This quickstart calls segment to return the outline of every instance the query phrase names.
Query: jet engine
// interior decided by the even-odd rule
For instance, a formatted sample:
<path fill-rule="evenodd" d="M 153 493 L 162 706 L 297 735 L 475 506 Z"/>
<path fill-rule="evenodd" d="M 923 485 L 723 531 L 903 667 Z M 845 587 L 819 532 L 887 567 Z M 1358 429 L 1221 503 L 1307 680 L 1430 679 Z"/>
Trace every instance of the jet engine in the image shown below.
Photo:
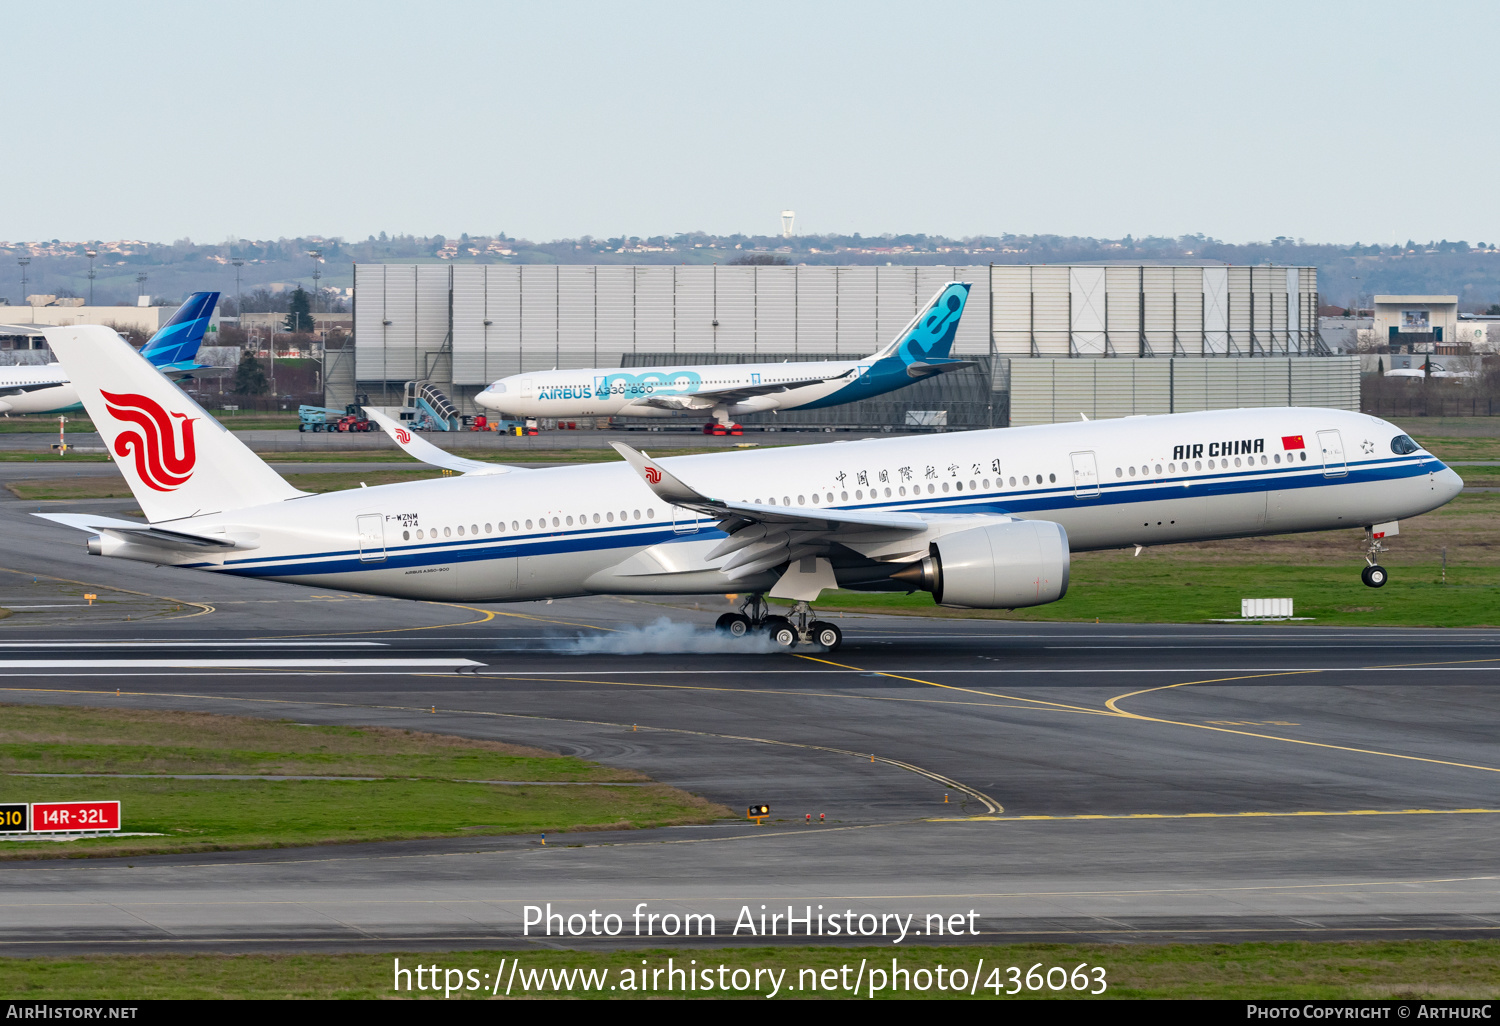
<path fill-rule="evenodd" d="M 1060 524 L 1047 521 L 1012 521 L 945 535 L 931 543 L 927 558 L 891 576 L 933 593 L 936 603 L 961 607 L 1010 609 L 1059 601 L 1066 593 L 1069 578 L 1070 556 L 1066 532 Z"/>

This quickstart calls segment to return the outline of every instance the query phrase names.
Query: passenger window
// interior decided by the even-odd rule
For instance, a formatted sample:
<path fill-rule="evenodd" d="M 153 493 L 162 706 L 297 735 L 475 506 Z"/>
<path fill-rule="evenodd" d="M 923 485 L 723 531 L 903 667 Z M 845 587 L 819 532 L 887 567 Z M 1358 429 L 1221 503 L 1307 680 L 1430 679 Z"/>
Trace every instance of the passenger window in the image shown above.
<path fill-rule="evenodd" d="M 1016 487 L 1016 480 L 1013 476 L 1008 479 L 1009 487 Z"/>
<path fill-rule="evenodd" d="M 841 499 L 840 501 L 848 501 L 849 496 L 846 490 L 840 493 Z"/>
<path fill-rule="evenodd" d="M 573 518 L 571 515 L 566 517 L 566 525 L 570 527 L 573 526 Z"/>
<path fill-rule="evenodd" d="M 1236 467 L 1241 467 L 1241 460 L 1239 457 L 1235 457 L 1234 463 Z"/>
<path fill-rule="evenodd" d="M 899 496 L 905 496 L 907 491 L 904 485 L 898 488 Z"/>
<path fill-rule="evenodd" d="M 1303 462 L 1307 461 L 1307 455 L 1305 451 L 1300 454 L 1300 460 Z"/>
<path fill-rule="evenodd" d="M 492 525 L 489 523 L 485 523 L 485 533 L 488 534 L 492 533 Z"/>
<path fill-rule="evenodd" d="M 1202 461 L 1195 461 L 1195 470 L 1202 470 Z"/>
<path fill-rule="evenodd" d="M 596 524 L 600 523 L 600 514 L 594 513 L 592 518 L 594 523 Z"/>
<path fill-rule="evenodd" d="M 957 482 L 956 481 L 954 486 L 956 490 L 961 492 L 963 489 L 963 485 L 961 481 Z M 946 484 L 945 489 L 946 491 Z"/>
<path fill-rule="evenodd" d="M 512 521 L 512 531 L 516 531 L 520 530 L 518 522 Z M 528 528 L 530 525 L 528 521 Z"/>
<path fill-rule="evenodd" d="M 648 520 L 654 519 L 654 509 L 648 508 L 646 512 L 646 516 Z"/>
<path fill-rule="evenodd" d="M 1168 473 L 1176 474 L 1176 467 L 1175 463 L 1168 463 Z"/>
<path fill-rule="evenodd" d="M 405 530 L 404 529 L 402 536 L 404 540 L 410 540 L 410 532 Z"/>
<path fill-rule="evenodd" d="M 865 497 L 862 489 L 857 489 L 855 494 L 856 496 L 856 500 L 861 500 Z"/>
<path fill-rule="evenodd" d="M 527 519 L 525 522 L 526 529 L 531 530 L 533 527 L 533 522 L 531 519 Z"/>
<path fill-rule="evenodd" d="M 1056 483 L 1056 474 L 1049 474 L 1048 477 L 1050 483 Z"/>
<path fill-rule="evenodd" d="M 799 495 L 797 498 L 797 503 L 800 507 L 806 504 L 805 496 Z"/>
<path fill-rule="evenodd" d="M 1158 475 L 1162 473 L 1162 465 L 1155 465 L 1155 471 Z"/>
<path fill-rule="evenodd" d="M 422 540 L 424 537 L 424 531 L 418 528 L 417 535 L 418 540 Z"/>
<path fill-rule="evenodd" d="M 1275 464 L 1281 464 L 1281 454 L 1275 454 L 1273 458 Z"/>
<path fill-rule="evenodd" d="M 1129 469 L 1129 476 L 1134 477 L 1136 476 L 1137 472 L 1135 467 L 1131 466 Z"/>
<path fill-rule="evenodd" d="M 1023 475 L 1022 480 L 1022 485 L 1029 485 L 1030 481 L 1029 475 Z"/>
<path fill-rule="evenodd" d="M 942 482 L 942 489 L 943 493 L 948 493 L 950 489 L 948 482 Z"/>
<path fill-rule="evenodd" d="M 478 525 L 471 525 L 471 533 L 477 536 L 479 532 Z"/>
<path fill-rule="evenodd" d="M 451 537 L 451 528 L 447 527 L 443 528 L 444 537 Z"/>
<path fill-rule="evenodd" d="M 553 527 L 559 527 L 560 525 L 558 517 L 552 517 L 552 523 Z"/>
<path fill-rule="evenodd" d="M 887 498 L 891 497 L 891 489 L 887 486 L 884 490 L 884 496 Z"/>
<path fill-rule="evenodd" d="M 606 521 L 612 523 L 615 519 L 615 514 L 611 511 L 606 513 Z"/>
<path fill-rule="evenodd" d="M 1116 474 L 1117 478 L 1121 478 L 1124 476 L 1122 468 L 1116 467 Z"/>

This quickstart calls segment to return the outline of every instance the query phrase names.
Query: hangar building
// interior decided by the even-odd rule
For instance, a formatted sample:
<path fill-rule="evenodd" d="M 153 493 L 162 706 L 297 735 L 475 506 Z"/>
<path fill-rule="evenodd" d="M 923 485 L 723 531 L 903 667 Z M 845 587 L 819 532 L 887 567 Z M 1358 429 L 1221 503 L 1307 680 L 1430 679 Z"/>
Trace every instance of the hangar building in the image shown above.
<path fill-rule="evenodd" d="M 974 370 L 942 376 L 875 399 L 830 409 L 755 415 L 747 425 L 897 428 L 914 423 L 975 427 L 1243 406 L 1295 404 L 1358 408 L 1358 360 L 1330 355 L 1317 337 L 1315 268 L 1121 265 L 814 266 L 362 264 L 355 267 L 355 346 L 328 354 L 326 402 L 338 406 L 362 391 L 379 405 L 400 406 L 406 381 L 433 382 L 464 412 L 474 412 L 472 396 L 498 377 L 553 368 L 847 358 L 872 353 L 892 339 L 944 283 L 957 279 L 974 284 L 953 353 L 977 361 Z"/>

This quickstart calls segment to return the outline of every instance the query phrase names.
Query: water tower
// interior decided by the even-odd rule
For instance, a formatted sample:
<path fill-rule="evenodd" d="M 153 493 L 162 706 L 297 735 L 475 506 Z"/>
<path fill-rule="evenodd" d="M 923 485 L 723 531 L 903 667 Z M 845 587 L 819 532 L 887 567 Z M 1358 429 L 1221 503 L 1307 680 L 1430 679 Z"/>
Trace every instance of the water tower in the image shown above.
<path fill-rule="evenodd" d="M 781 212 L 782 238 L 791 238 L 793 234 L 793 228 L 795 216 L 795 212 L 791 210 L 784 210 Z"/>

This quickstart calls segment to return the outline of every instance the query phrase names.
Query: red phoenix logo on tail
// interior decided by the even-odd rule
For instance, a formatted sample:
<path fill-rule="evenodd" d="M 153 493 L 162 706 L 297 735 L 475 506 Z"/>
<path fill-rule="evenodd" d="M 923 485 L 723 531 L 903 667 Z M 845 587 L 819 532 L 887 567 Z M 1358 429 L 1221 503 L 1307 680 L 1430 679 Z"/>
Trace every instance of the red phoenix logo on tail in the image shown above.
<path fill-rule="evenodd" d="M 116 419 L 139 428 L 120 431 L 113 443 L 113 452 L 120 457 L 133 457 L 136 473 L 145 484 L 157 491 L 172 491 L 186 483 L 192 475 L 196 460 L 192 425 L 195 420 L 181 413 L 165 411 L 161 405 L 149 397 L 131 393 L 118 394 L 101 391 L 109 413 Z M 180 445 L 171 417 L 181 421 Z"/>
<path fill-rule="evenodd" d="M 410 443 L 412 437 L 409 431 L 402 427 L 398 427 L 395 432 L 396 440 L 403 445 Z"/>
<path fill-rule="evenodd" d="M 644 470 L 644 474 L 648 482 L 653 485 L 659 483 L 662 476 L 660 470 L 653 466 L 647 465 Z"/>

